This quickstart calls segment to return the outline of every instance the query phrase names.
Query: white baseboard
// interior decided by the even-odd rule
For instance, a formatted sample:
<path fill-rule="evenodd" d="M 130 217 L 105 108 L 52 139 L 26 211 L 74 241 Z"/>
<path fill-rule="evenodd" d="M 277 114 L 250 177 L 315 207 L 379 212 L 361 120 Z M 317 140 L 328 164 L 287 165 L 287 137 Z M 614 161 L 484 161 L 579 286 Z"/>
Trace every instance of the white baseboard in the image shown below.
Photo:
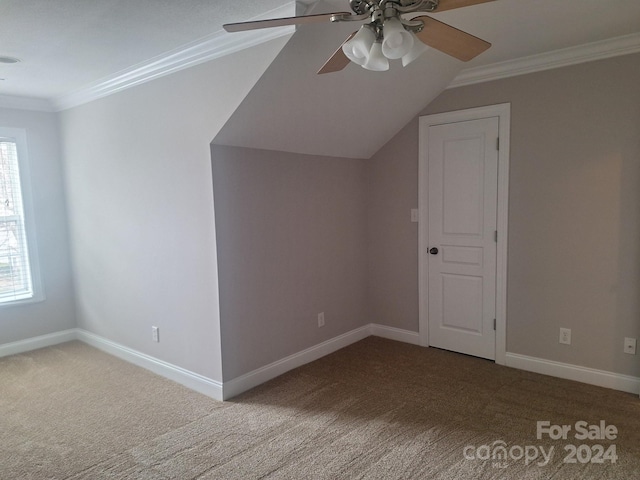
<path fill-rule="evenodd" d="M 370 325 L 367 325 L 338 336 L 314 346 L 252 371 L 228 381 L 224 382 L 223 393 L 224 401 L 268 381 L 293 369 L 318 359 L 363 339 L 371 335 L 370 330 Z"/>
<path fill-rule="evenodd" d="M 415 345 L 420 345 L 420 337 L 419 333 L 393 327 L 376 324 L 369 324 L 371 335 Z"/>
<path fill-rule="evenodd" d="M 556 377 L 585 383 L 635 394 L 637 395 L 640 391 L 640 378 L 621 374 L 579 366 L 548 360 L 512 353 L 506 353 L 506 366 Z"/>
<path fill-rule="evenodd" d="M 304 350 L 230 380 L 224 382 L 223 393 L 224 400 L 229 399 L 302 365 L 309 363 L 372 335 L 412 344 L 419 345 L 419 333 L 376 324 L 368 324 Z"/>
<path fill-rule="evenodd" d="M 257 386 L 293 369 L 318 359 L 372 335 L 416 345 L 420 345 L 418 333 L 377 324 L 368 324 L 257 369 L 234 379 L 222 383 L 148 355 L 81 329 L 72 329 L 10 343 L 0 345 L 0 357 L 17 354 L 74 340 L 80 340 L 94 347 L 174 381 L 217 400 L 226 400 Z M 510 367 L 636 394 L 640 393 L 640 378 L 611 372 L 512 353 L 506 353 L 506 365 Z"/>
<path fill-rule="evenodd" d="M 23 340 L 0 345 L 0 357 L 22 353 L 71 341 L 77 339 L 76 328 L 30 338 Z"/>
<path fill-rule="evenodd" d="M 151 371 L 159 375 L 181 384 L 186 387 L 218 400 L 223 400 L 223 393 L 222 383 L 143 353 L 132 349 L 89 332 L 82 329 L 77 329 L 77 339 L 98 349 L 131 363 Z"/>

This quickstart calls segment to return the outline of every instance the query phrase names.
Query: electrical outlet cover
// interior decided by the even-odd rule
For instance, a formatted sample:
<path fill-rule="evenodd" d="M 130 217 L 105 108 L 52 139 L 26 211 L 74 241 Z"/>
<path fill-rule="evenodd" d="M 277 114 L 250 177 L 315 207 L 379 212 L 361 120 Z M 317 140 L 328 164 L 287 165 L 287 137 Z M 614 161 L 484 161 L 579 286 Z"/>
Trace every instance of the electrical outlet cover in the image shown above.
<path fill-rule="evenodd" d="M 635 355 L 636 353 L 636 338 L 633 338 L 625 337 L 624 342 L 624 353 Z"/>

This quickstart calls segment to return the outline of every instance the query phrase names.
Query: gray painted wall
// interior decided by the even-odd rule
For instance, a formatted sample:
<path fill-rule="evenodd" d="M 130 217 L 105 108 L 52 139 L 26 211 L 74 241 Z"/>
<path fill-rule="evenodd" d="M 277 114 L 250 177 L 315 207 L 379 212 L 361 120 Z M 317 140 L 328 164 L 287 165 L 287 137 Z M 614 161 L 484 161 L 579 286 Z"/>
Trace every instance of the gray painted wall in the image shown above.
<path fill-rule="evenodd" d="M 366 279 L 366 196 L 365 161 L 212 145 L 212 152 L 219 273 L 223 368 L 224 379 L 229 380 L 368 323 L 365 313 Z M 325 312 L 325 327 L 318 328 L 316 315 Z"/>
<path fill-rule="evenodd" d="M 62 126 L 79 327 L 144 353 L 216 380 L 222 380 L 213 195 L 211 177 L 210 142 L 286 42 L 283 38 L 152 81 L 62 113 Z M 160 327 L 160 343 L 153 343 L 151 325 Z"/>
<path fill-rule="evenodd" d="M 640 337 L 640 107 L 640 55 L 635 54 L 445 91 L 423 111 L 423 115 L 507 102 L 512 104 L 509 228 L 509 257 L 507 351 L 636 376 L 640 375 L 638 356 L 622 354 L 623 336 Z M 417 118 L 371 159 L 369 183 L 369 242 L 372 262 L 384 256 L 406 265 L 417 265 L 417 231 L 410 232 L 404 223 L 411 205 L 417 205 Z M 377 322 L 417 331 L 416 269 L 405 271 L 390 261 L 386 265 L 370 267 L 371 311 L 381 310 L 386 313 Z M 393 289 L 403 296 L 403 304 L 394 306 L 390 300 L 380 300 L 380 293 Z M 559 327 L 572 328 L 572 346 L 558 344 Z"/>
<path fill-rule="evenodd" d="M 38 250 L 38 255 L 45 297 L 44 301 L 32 304 L 0 307 L 0 344 L 8 343 L 72 328 L 76 325 L 67 229 L 67 214 L 65 204 L 63 177 L 60 153 L 58 118 L 56 114 L 5 109 L 0 109 L 0 126 L 25 129 L 27 137 L 27 147 Z"/>
<path fill-rule="evenodd" d="M 77 290 L 78 326 L 107 338 L 217 380 L 227 380 L 370 322 L 418 331 L 417 225 L 409 222 L 409 209 L 417 206 L 418 131 L 416 118 L 368 161 L 208 145 L 286 40 L 280 40 L 131 89 L 62 114 L 68 201 Z M 507 102 L 512 103 L 508 323 L 508 351 L 636 376 L 640 375 L 639 357 L 622 354 L 622 338 L 640 336 L 640 109 L 640 55 L 632 55 L 445 91 L 422 112 L 426 114 Z M 55 114 L 0 110 L 0 124 L 28 129 L 40 253 L 47 300 L 36 305 L 1 309 L 0 344 L 75 327 L 66 233 L 57 125 Z M 573 329 L 573 345 L 564 347 L 557 342 L 559 326 Z M 161 343 L 151 343 L 150 325 L 161 327 Z M 327 326 L 318 330 L 316 314 L 325 311 Z M 218 315 L 218 270 L 220 274 L 221 324 Z"/>
<path fill-rule="evenodd" d="M 418 252 L 417 248 L 418 224 L 410 222 L 410 209 L 418 207 L 418 180 L 417 173 L 418 151 L 417 119 L 406 126 L 367 162 L 368 272 L 368 317 L 375 323 L 417 332 L 419 328 L 418 321 Z"/>

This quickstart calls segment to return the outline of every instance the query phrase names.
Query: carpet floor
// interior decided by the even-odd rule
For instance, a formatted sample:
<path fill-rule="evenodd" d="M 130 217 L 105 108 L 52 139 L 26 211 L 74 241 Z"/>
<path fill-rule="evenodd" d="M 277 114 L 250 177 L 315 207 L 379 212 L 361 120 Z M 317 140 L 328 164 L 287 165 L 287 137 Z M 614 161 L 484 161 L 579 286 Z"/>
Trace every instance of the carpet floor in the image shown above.
<path fill-rule="evenodd" d="M 227 402 L 216 401 L 76 341 L 0 359 L 0 480 L 42 479 L 219 479 L 558 479 L 640 479 L 640 401 L 639 396 L 498 366 L 490 361 L 371 337 L 288 373 Z M 566 438 L 551 438 L 565 426 Z"/>

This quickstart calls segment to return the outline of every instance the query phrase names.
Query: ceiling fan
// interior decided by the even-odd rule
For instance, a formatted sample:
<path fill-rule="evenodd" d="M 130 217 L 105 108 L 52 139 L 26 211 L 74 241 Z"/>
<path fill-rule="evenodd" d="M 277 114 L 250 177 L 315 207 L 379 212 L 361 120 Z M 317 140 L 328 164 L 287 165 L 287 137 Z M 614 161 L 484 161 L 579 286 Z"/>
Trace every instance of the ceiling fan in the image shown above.
<path fill-rule="evenodd" d="M 421 13 L 434 13 L 488 2 L 496 0 L 349 0 L 351 12 L 339 12 L 226 24 L 222 27 L 229 32 L 234 32 L 298 24 L 307 24 L 324 22 L 367 21 L 358 31 L 351 34 L 321 68 L 317 73 L 322 74 L 340 71 L 352 61 L 368 70 L 379 71 L 389 70 L 389 59 L 401 59 L 404 67 L 420 56 L 429 46 L 463 61 L 469 61 L 490 47 L 490 43 Z"/>

